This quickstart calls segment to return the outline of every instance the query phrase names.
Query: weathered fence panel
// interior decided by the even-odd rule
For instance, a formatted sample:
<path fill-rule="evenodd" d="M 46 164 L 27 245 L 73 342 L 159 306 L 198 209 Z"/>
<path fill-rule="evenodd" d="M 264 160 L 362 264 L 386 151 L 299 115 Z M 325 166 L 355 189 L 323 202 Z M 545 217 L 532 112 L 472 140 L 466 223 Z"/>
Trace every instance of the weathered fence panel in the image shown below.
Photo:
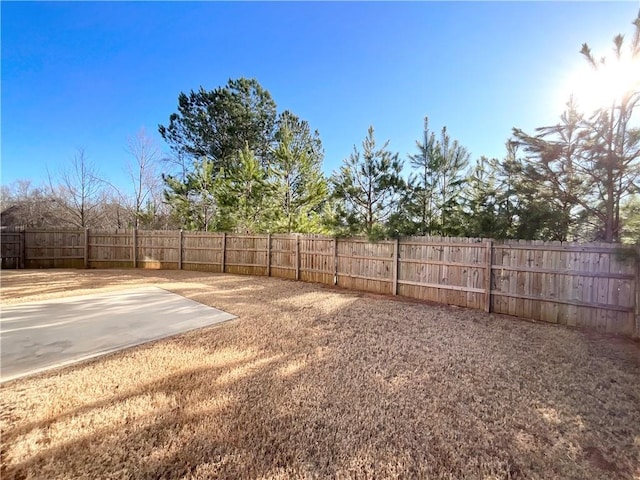
<path fill-rule="evenodd" d="M 223 260 L 223 234 L 204 232 L 183 232 L 182 237 L 182 268 L 186 270 L 205 271 L 218 273 L 222 272 Z"/>
<path fill-rule="evenodd" d="M 226 254 L 225 267 L 225 272 L 230 273 L 252 275 L 267 275 L 267 235 L 235 235 L 228 234 L 226 237 L 226 243 L 225 250 Z"/>
<path fill-rule="evenodd" d="M 24 239 L 24 262 L 25 268 L 80 268 L 84 266 L 84 232 L 80 231 L 60 230 L 25 230 Z"/>
<path fill-rule="evenodd" d="M 407 297 L 483 310 L 485 298 L 485 281 L 487 274 L 486 244 L 476 239 L 450 239 L 450 241 L 431 237 L 412 237 L 401 240 L 399 247 L 399 264 L 398 293 Z"/>
<path fill-rule="evenodd" d="M 133 267 L 134 260 L 133 243 L 133 236 L 131 231 L 121 229 L 113 231 L 98 231 L 90 230 L 88 238 L 88 266 L 95 268 L 114 268 Z"/>
<path fill-rule="evenodd" d="M 291 279 L 296 279 L 296 247 L 297 237 L 288 235 L 272 235 L 270 253 L 271 260 L 270 275 L 275 277 Z"/>
<path fill-rule="evenodd" d="M 180 261 L 180 232 L 164 231 L 138 231 L 136 234 L 136 258 L 137 266 L 144 268 L 178 269 Z"/>
<path fill-rule="evenodd" d="M 0 249 L 1 261 L 0 268 L 5 269 L 13 269 L 24 268 L 24 231 L 21 229 L 17 230 L 2 230 L 0 233 Z"/>
<path fill-rule="evenodd" d="M 338 241 L 337 258 L 337 285 L 349 289 L 368 291 L 385 294 L 392 294 L 394 280 L 392 274 L 394 269 L 393 265 L 394 259 L 393 255 L 395 242 L 391 241 L 372 243 L 362 239 L 342 239 Z"/>
<path fill-rule="evenodd" d="M 317 237 L 301 236 L 299 240 L 300 247 L 299 251 L 300 261 L 300 280 L 316 283 L 330 284 L 334 284 L 336 263 L 335 262 L 335 240 L 330 238 L 315 236 Z"/>
<path fill-rule="evenodd" d="M 577 245 L 556 243 L 510 242 L 494 246 L 494 258 L 491 293 L 493 312 L 500 313 L 571 326 L 585 327 L 602 331 L 629 334 L 635 330 L 635 298 L 638 287 L 636 276 L 637 265 L 633 257 L 625 254 L 620 247 L 599 244 Z"/>
<path fill-rule="evenodd" d="M 497 242 L 484 239 L 427 237 L 410 237 L 392 241 L 372 242 L 361 238 L 340 239 L 309 235 L 245 235 L 202 232 L 160 232 L 129 230 L 105 231 L 56 231 L 26 230 L 20 243 L 19 232 L 2 232 L 2 269 L 23 261 L 26 268 L 75 267 L 109 268 L 115 267 L 166 268 L 271 276 L 340 286 L 345 288 L 407 297 L 613 333 L 640 336 L 640 249 L 630 249 L 608 244 L 573 244 L 556 242 L 520 241 Z"/>

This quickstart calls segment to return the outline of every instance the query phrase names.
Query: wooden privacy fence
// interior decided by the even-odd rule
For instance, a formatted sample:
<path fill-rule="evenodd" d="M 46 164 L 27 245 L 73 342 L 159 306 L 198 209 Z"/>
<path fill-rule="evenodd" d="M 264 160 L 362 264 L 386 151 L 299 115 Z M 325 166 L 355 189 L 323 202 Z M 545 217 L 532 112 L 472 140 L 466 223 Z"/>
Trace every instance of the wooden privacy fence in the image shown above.
<path fill-rule="evenodd" d="M 21 230 L 2 230 L 0 241 L 1 267 L 2 269 L 13 268 L 24 268 L 23 260 L 24 256 L 24 232 Z"/>
<path fill-rule="evenodd" d="M 289 235 L 245 235 L 199 232 L 153 231 L 59 231 L 28 230 L 21 232 L 2 232 L 2 268 L 48 268 L 52 267 L 103 268 L 124 267 L 177 269 L 271 276 L 340 286 L 345 288 L 401 296 L 602 331 L 640 337 L 640 249 L 608 244 L 573 244 L 556 242 L 518 241 L 497 242 L 483 239 L 427 237 L 412 237 L 391 241 L 372 242 L 362 239 L 341 239 L 319 236 Z"/>

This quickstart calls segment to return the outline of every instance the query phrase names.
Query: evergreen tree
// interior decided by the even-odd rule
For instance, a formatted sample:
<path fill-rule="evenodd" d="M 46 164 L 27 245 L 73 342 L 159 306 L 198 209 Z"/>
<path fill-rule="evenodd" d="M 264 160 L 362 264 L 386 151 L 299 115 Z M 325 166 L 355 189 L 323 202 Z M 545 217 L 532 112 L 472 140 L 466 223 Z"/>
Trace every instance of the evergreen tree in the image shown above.
<path fill-rule="evenodd" d="M 409 211 L 415 216 L 420 234 L 453 235 L 458 235 L 464 232 L 463 198 L 462 193 L 467 174 L 467 169 L 469 162 L 469 152 L 456 140 L 452 141 L 445 126 L 441 132 L 440 138 L 436 139 L 435 134 L 428 131 L 428 119 L 425 119 L 424 137 L 422 142 L 416 142 L 418 147 L 418 153 L 409 157 L 414 171 L 415 184 L 413 192 L 413 201 Z"/>
<path fill-rule="evenodd" d="M 640 195 L 635 195 L 627 199 L 621 207 L 621 219 L 624 226 L 622 230 L 621 240 L 623 243 L 630 244 L 640 245 Z"/>
<path fill-rule="evenodd" d="M 338 230 L 343 233 L 356 234 L 365 234 L 371 238 L 378 238 L 389 234 L 388 223 L 394 213 L 398 212 L 400 200 L 406 191 L 406 184 L 401 175 L 403 163 L 398 159 L 398 154 L 388 151 L 388 140 L 379 150 L 376 146 L 373 127 L 369 127 L 367 136 L 362 143 L 362 155 L 354 145 L 354 152 L 346 159 L 339 171 L 332 176 L 333 194 L 338 201 L 336 214 Z"/>
<path fill-rule="evenodd" d="M 218 196 L 220 208 L 217 224 L 218 230 L 231 231 L 247 234 L 264 232 L 269 230 L 270 217 L 274 214 L 271 209 L 273 204 L 273 188 L 268 183 L 266 170 L 261 164 L 253 152 L 245 144 L 245 148 L 237 153 L 237 165 L 233 176 L 219 176 L 218 185 Z"/>
<path fill-rule="evenodd" d="M 627 53 L 623 51 L 624 36 L 618 34 L 614 39 L 614 58 L 596 60 L 587 44 L 583 44 L 581 53 L 596 72 L 607 76 L 622 75 L 626 78 L 615 80 L 618 82 L 626 80 L 627 84 L 610 99 L 611 103 L 597 110 L 585 124 L 587 142 L 586 155 L 592 178 L 599 188 L 589 195 L 602 206 L 598 211 L 587 208 L 588 212 L 601 219 L 602 229 L 598 237 L 608 242 L 619 241 L 622 226 L 620 216 L 621 204 L 625 198 L 639 190 L 638 180 L 640 176 L 640 129 L 632 126 L 632 115 L 640 100 L 640 81 L 637 65 L 640 60 L 640 11 L 633 23 L 636 29 Z"/>
<path fill-rule="evenodd" d="M 237 169 L 248 168 L 237 154 L 246 147 L 256 153 L 261 165 L 268 165 L 273 140 L 276 115 L 276 105 L 268 91 L 262 88 L 257 80 L 241 78 L 229 81 L 226 86 L 207 92 L 202 86 L 198 92 L 191 91 L 188 95 L 180 93 L 178 100 L 178 111 L 170 116 L 168 126 L 159 125 L 159 132 L 170 146 L 179 162 L 180 170 L 177 175 L 164 174 L 165 188 L 165 198 L 184 228 L 200 230 L 216 229 L 219 222 L 223 220 L 219 215 L 218 189 L 226 179 L 234 177 Z"/>
<path fill-rule="evenodd" d="M 219 172 L 222 168 L 228 175 L 233 172 L 237 152 L 243 149 L 246 143 L 254 151 L 263 164 L 268 163 L 270 146 L 273 139 L 276 116 L 276 105 L 270 94 L 254 79 L 241 78 L 229 81 L 226 86 L 207 91 L 202 87 L 197 91 L 192 91 L 188 94 L 180 93 L 178 99 L 178 112 L 170 114 L 168 126 L 159 125 L 159 132 L 176 154 L 185 155 L 195 160 L 205 157 L 213 161 L 214 172 Z"/>
<path fill-rule="evenodd" d="M 510 200 L 510 185 L 506 178 L 501 176 L 501 163 L 496 159 L 489 159 L 483 156 L 476 164 L 466 186 L 464 195 L 466 202 L 465 207 L 466 217 L 464 235 L 473 237 L 501 239 L 510 238 L 512 234 L 513 218 L 512 214 L 513 210 Z"/>
<path fill-rule="evenodd" d="M 503 182 L 506 188 L 503 192 L 504 197 L 503 205 L 508 209 L 505 218 L 508 223 L 507 238 L 512 238 L 528 240 L 566 240 L 566 233 L 563 212 L 550 200 L 550 192 L 546 191 L 532 180 L 532 174 L 526 161 L 517 156 L 517 147 L 512 144 L 509 149 L 507 157 L 501 165 Z"/>
<path fill-rule="evenodd" d="M 436 185 L 436 170 L 437 144 L 434 132 L 429 132 L 428 125 L 428 118 L 424 118 L 424 132 L 422 142 L 416 141 L 418 153 L 409 156 L 410 164 L 414 170 L 411 185 L 412 198 L 407 207 L 409 215 L 414 218 L 416 233 L 422 235 L 431 234 L 437 227 L 437 213 L 435 189 Z"/>
<path fill-rule="evenodd" d="M 192 170 L 187 173 L 184 179 L 168 175 L 162 175 L 166 185 L 165 194 L 165 200 L 172 206 L 173 214 L 180 222 L 182 228 L 190 230 L 215 230 L 215 221 L 217 213 L 217 190 L 218 182 L 216 181 L 215 162 L 204 157 L 193 162 Z"/>
<path fill-rule="evenodd" d="M 536 136 L 530 136 L 518 129 L 514 129 L 513 146 L 522 146 L 527 156 L 522 162 L 516 174 L 521 178 L 521 194 L 528 198 L 528 202 L 531 209 L 529 213 L 529 227 L 536 225 L 536 230 L 546 231 L 545 239 L 565 241 L 569 238 L 572 228 L 581 216 L 580 200 L 586 198 L 588 188 L 587 179 L 581 170 L 581 151 L 584 134 L 580 129 L 583 118 L 577 110 L 574 101 L 570 100 L 565 111 L 561 116 L 561 122 L 555 126 L 538 128 Z M 540 218 L 539 222 L 532 222 L 531 218 Z"/>
<path fill-rule="evenodd" d="M 268 91 L 264 90 L 256 80 L 240 78 L 212 91 L 201 90 L 179 95 L 178 112 L 171 115 L 167 126 L 160 125 L 159 130 L 174 152 L 176 174 L 164 174 L 165 198 L 185 228 L 196 229 L 225 229 L 315 232 L 322 232 L 323 206 L 328 194 L 328 186 L 321 170 L 323 155 L 322 145 L 318 132 L 312 132 L 307 123 L 287 110 L 276 118 L 276 106 Z M 255 217 L 252 206 L 243 202 L 255 201 L 266 214 Z M 268 189 L 269 195 L 263 198 L 252 194 L 258 191 L 265 195 Z M 237 194 L 237 205 L 231 198 L 229 192 Z M 268 217 L 270 225 L 263 224 L 263 220 Z M 245 190 L 248 184 L 252 185 L 250 191 Z M 260 170 L 253 164 L 258 161 Z"/>
<path fill-rule="evenodd" d="M 544 203 L 553 202 L 553 214 L 561 214 L 556 227 L 565 233 L 556 235 L 564 240 L 571 232 L 569 226 L 578 222 L 582 224 L 579 232 L 572 232 L 572 236 L 611 242 L 619 240 L 623 225 L 621 221 L 621 206 L 626 198 L 638 191 L 640 175 L 640 130 L 633 125 L 632 116 L 640 101 L 640 82 L 635 65 L 640 61 L 640 13 L 634 22 L 635 33 L 629 48 L 625 53 L 623 35 L 614 37 L 614 58 L 597 60 L 585 43 L 580 51 L 594 70 L 594 75 L 601 75 L 605 78 L 616 78 L 617 85 L 612 84 L 600 86 L 611 94 L 610 103 L 584 115 L 577 113 L 578 108 L 572 101 L 557 126 L 538 128 L 535 135 L 528 135 L 518 129 L 514 129 L 514 140 L 528 155 L 524 172 L 531 185 L 541 190 Z"/>
<path fill-rule="evenodd" d="M 307 122 L 286 111 L 280 116 L 276 136 L 276 145 L 273 153 L 269 171 L 269 179 L 273 187 L 276 213 L 273 230 L 278 232 L 319 233 L 324 231 L 322 223 L 322 210 L 328 195 L 328 184 L 321 170 L 323 155 L 322 145 L 317 131 L 312 133 Z"/>
<path fill-rule="evenodd" d="M 460 235 L 463 227 L 462 206 L 463 199 L 462 195 L 463 187 L 467 177 L 467 169 L 469 162 L 469 152 L 456 140 L 452 140 L 443 126 L 437 152 L 435 165 L 437 174 L 435 180 L 435 192 L 437 196 L 437 205 L 439 212 L 439 230 L 441 235 Z"/>

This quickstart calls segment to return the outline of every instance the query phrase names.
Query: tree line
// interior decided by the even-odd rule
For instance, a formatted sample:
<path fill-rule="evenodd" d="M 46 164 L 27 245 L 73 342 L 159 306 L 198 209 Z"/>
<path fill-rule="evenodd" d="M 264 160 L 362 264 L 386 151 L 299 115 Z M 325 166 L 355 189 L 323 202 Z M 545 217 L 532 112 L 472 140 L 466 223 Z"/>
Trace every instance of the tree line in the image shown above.
<path fill-rule="evenodd" d="M 113 229 L 136 228 L 161 229 L 180 228 L 171 213 L 171 207 L 164 202 L 159 171 L 162 162 L 159 149 L 142 128 L 137 134 L 127 139 L 125 149 L 127 155 L 124 170 L 128 183 L 128 189 L 124 190 L 109 182 L 83 148 L 78 148 L 71 160 L 61 170 L 53 172 L 47 171 L 47 181 L 37 186 L 30 180 L 21 180 L 2 186 L 1 196 L 2 226 L 33 228 L 96 228 Z"/>
<path fill-rule="evenodd" d="M 239 78 L 208 92 L 203 88 L 178 95 L 178 108 L 158 130 L 172 154 L 161 160 L 157 149 L 143 132 L 127 142 L 131 160 L 127 166 L 133 192 L 124 196 L 102 179 L 80 150 L 68 169 L 44 189 L 30 189 L 23 184 L 3 189 L 3 209 L 10 201 L 31 205 L 32 211 L 22 213 L 31 223 L 54 222 L 84 227 L 176 228 L 251 233 L 315 233 L 337 235 L 363 235 L 375 239 L 412 235 L 432 235 L 530 239 L 640 242 L 640 131 L 633 115 L 640 99 L 640 87 L 636 78 L 608 104 L 586 114 L 572 97 L 556 125 L 541 127 L 530 133 L 514 127 L 503 158 L 480 157 L 472 164 L 469 151 L 444 127 L 433 130 L 425 117 L 422 137 L 416 141 L 415 152 L 404 159 L 390 149 L 390 141 L 378 142 L 373 125 L 336 172 L 326 177 L 322 169 L 324 153 L 319 132 L 289 110 L 279 112 L 272 96 L 256 79 Z M 640 15 L 634 20 L 635 33 L 628 43 L 621 34 L 614 38 L 613 56 L 597 60 L 586 43 L 580 52 L 595 71 L 602 71 L 626 58 L 640 63 Z"/>

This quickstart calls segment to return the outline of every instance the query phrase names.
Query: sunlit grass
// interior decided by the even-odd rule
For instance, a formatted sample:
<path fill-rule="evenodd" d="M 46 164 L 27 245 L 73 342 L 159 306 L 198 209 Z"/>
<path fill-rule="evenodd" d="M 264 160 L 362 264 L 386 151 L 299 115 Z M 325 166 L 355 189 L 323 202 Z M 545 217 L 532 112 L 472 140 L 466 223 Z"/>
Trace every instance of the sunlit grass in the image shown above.
<path fill-rule="evenodd" d="M 309 284 L 273 279 L 178 272 L 84 271 L 13 272 L 3 279 L 2 301 L 20 302 L 20 289 L 31 299 L 145 284 L 157 285 L 239 316 L 236 321 L 149 344 L 74 366 L 5 384 L 0 387 L 0 426 L 2 437 L 2 478 L 458 478 L 637 478 L 640 473 L 640 351 L 634 342 L 554 326 L 486 315 L 476 311 L 436 307 L 338 291 Z"/>

